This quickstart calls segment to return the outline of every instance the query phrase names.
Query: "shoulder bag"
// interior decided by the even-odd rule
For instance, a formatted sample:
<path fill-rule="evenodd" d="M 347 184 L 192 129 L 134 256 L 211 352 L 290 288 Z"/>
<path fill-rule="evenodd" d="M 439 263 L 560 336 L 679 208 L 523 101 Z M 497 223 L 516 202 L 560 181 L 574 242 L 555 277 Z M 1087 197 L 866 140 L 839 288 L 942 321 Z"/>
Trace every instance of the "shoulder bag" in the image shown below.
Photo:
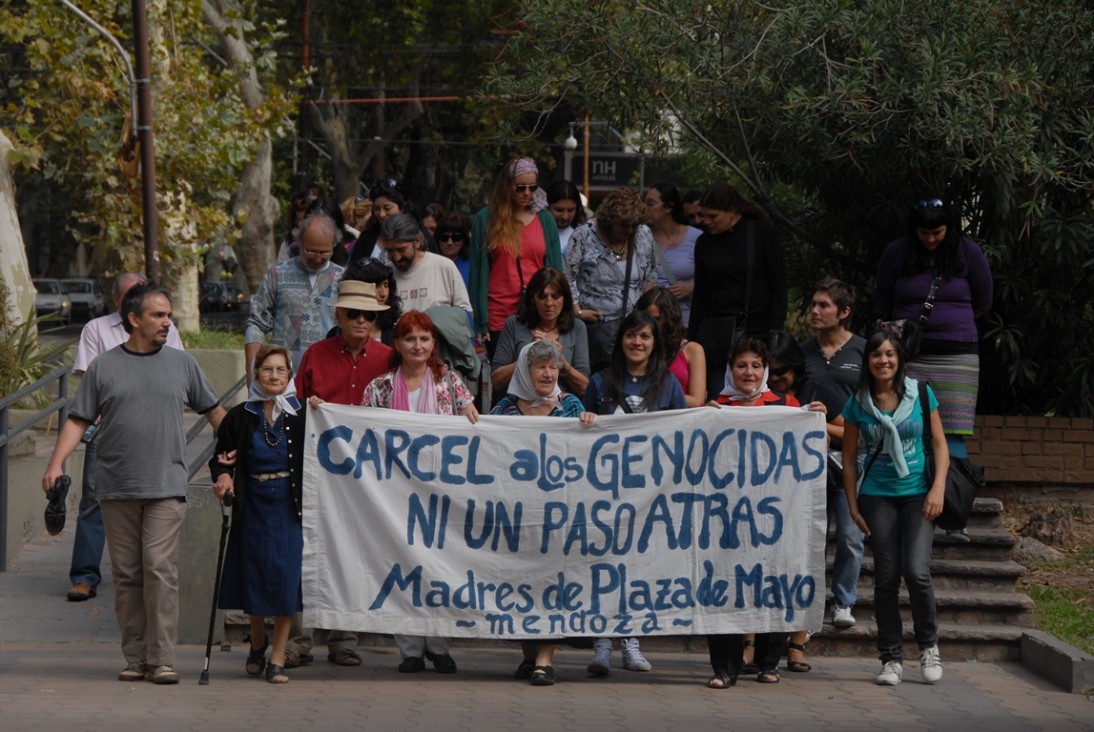
<path fill-rule="evenodd" d="M 938 527 L 948 531 L 964 529 L 967 525 L 972 511 L 973 504 L 979 489 L 985 485 L 985 481 L 983 468 L 972 463 L 969 459 L 950 456 L 947 474 L 943 510 L 934 522 Z M 919 381 L 919 396 L 923 418 L 923 437 L 926 462 L 926 478 L 928 486 L 932 485 L 936 471 L 932 439 L 932 432 L 926 382 Z"/>
<path fill-rule="evenodd" d="M 929 291 L 920 314 L 916 319 L 902 319 L 881 322 L 880 328 L 891 331 L 898 336 L 904 359 L 910 360 L 916 357 L 920 350 L 924 327 L 933 309 L 933 303 L 942 278 L 937 274 L 932 280 Z"/>

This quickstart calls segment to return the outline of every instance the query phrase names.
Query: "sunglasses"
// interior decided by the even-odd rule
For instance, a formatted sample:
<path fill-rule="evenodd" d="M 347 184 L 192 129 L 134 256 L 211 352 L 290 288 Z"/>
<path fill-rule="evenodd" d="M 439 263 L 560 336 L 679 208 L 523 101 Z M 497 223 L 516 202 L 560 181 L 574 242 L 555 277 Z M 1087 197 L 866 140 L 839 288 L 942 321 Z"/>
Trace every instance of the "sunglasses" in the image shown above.
<path fill-rule="evenodd" d="M 922 199 L 916 202 L 916 207 L 920 209 L 939 209 L 944 207 L 943 200 L 936 198 L 930 199 Z"/>
<path fill-rule="evenodd" d="M 437 239 L 439 241 L 451 241 L 458 242 L 463 241 L 464 235 L 460 232 L 444 232 L 438 234 Z"/>
<path fill-rule="evenodd" d="M 539 184 L 514 184 L 514 190 L 518 193 L 530 193 L 534 192 L 539 189 Z"/>
<path fill-rule="evenodd" d="M 393 178 L 384 178 L 376 181 L 369 189 L 369 198 L 374 200 L 385 192 L 395 191 L 399 191 L 399 184 L 397 180 Z"/>
<path fill-rule="evenodd" d="M 369 322 L 374 322 L 378 317 L 378 312 L 368 310 L 346 309 L 345 311 L 347 318 L 351 321 L 355 321 L 362 317 Z"/>

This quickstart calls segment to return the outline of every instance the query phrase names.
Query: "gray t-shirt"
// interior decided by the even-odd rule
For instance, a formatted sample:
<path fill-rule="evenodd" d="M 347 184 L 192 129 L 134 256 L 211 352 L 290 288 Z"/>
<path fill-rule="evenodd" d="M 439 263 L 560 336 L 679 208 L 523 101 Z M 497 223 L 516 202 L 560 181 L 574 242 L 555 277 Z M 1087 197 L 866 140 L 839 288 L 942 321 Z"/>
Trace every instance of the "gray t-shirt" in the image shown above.
<path fill-rule="evenodd" d="M 847 400 L 857 389 L 866 341 L 861 336 L 852 335 L 851 339 L 832 355 L 830 360 L 825 358 L 817 337 L 813 337 L 799 344 L 805 359 L 805 367 L 810 390 L 813 394 L 806 394 L 804 400 L 799 393 L 799 399 L 803 404 L 816 399 L 824 403 L 828 411 L 829 421 L 840 415 Z"/>
<path fill-rule="evenodd" d="M 218 405 L 217 395 L 194 358 L 189 354 L 173 348 L 162 348 L 152 353 L 138 354 L 119 346 L 99 355 L 89 366 L 79 386 L 71 410 L 73 416 L 90 422 L 101 415 L 102 421 L 96 440 L 96 492 L 99 500 L 144 500 L 186 496 L 188 472 L 185 457 L 184 407 L 188 406 L 203 414 Z"/>

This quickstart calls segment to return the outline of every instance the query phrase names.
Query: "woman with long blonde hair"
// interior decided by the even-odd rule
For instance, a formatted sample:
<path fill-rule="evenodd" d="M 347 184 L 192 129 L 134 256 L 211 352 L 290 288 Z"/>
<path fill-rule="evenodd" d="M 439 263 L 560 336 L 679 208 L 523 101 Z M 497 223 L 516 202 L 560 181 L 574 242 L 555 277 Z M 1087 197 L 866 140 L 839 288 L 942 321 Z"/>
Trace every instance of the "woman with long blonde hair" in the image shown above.
<path fill-rule="evenodd" d="M 497 175 L 487 206 L 474 219 L 471 238 L 470 296 L 474 310 L 476 332 L 489 336 L 487 348 L 491 358 L 500 332 L 507 318 L 516 313 L 527 283 L 536 272 L 546 266 L 562 269 L 563 264 L 557 226 L 553 217 L 547 209 L 546 198 L 538 183 L 538 169 L 532 158 L 518 157 L 509 161 Z"/>

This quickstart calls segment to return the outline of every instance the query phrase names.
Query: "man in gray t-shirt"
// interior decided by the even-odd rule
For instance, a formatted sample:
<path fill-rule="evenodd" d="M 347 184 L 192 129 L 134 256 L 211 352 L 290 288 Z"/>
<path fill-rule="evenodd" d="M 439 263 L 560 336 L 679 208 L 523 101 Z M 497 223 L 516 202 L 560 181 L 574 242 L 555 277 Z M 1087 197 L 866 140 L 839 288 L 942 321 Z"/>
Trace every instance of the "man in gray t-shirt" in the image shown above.
<path fill-rule="evenodd" d="M 816 284 L 810 311 L 810 322 L 817 335 L 801 343 L 809 386 L 814 390 L 810 399 L 822 401 L 826 405 L 829 421 L 830 454 L 839 467 L 843 431 L 841 414 L 845 404 L 857 388 L 862 365 L 865 340 L 849 331 L 854 295 L 854 289 L 835 278 L 825 278 Z M 832 622 L 838 628 L 848 628 L 856 623 L 851 611 L 857 597 L 857 586 L 862 560 L 864 536 L 851 519 L 842 486 L 838 485 L 831 498 L 836 527 L 836 550 L 832 572 L 833 612 Z M 832 469 L 830 460 L 831 476 L 839 473 L 838 467 Z"/>
<path fill-rule="evenodd" d="M 128 340 L 91 361 L 80 384 L 69 418 L 62 428 L 41 484 L 47 492 L 63 473 L 63 462 L 73 452 L 88 425 L 100 418 L 97 446 L 96 484 L 112 563 L 116 600 L 115 606 L 127 667 L 118 675 L 121 681 L 135 681 L 147 678 L 164 685 L 179 682 L 174 669 L 178 617 L 178 543 L 185 514 L 187 477 L 183 409 L 187 406 L 206 417 L 215 430 L 224 414 L 215 392 L 191 355 L 165 346 L 171 326 L 171 302 L 167 291 L 153 285 L 131 287 L 123 301 L 121 313 Z"/>

